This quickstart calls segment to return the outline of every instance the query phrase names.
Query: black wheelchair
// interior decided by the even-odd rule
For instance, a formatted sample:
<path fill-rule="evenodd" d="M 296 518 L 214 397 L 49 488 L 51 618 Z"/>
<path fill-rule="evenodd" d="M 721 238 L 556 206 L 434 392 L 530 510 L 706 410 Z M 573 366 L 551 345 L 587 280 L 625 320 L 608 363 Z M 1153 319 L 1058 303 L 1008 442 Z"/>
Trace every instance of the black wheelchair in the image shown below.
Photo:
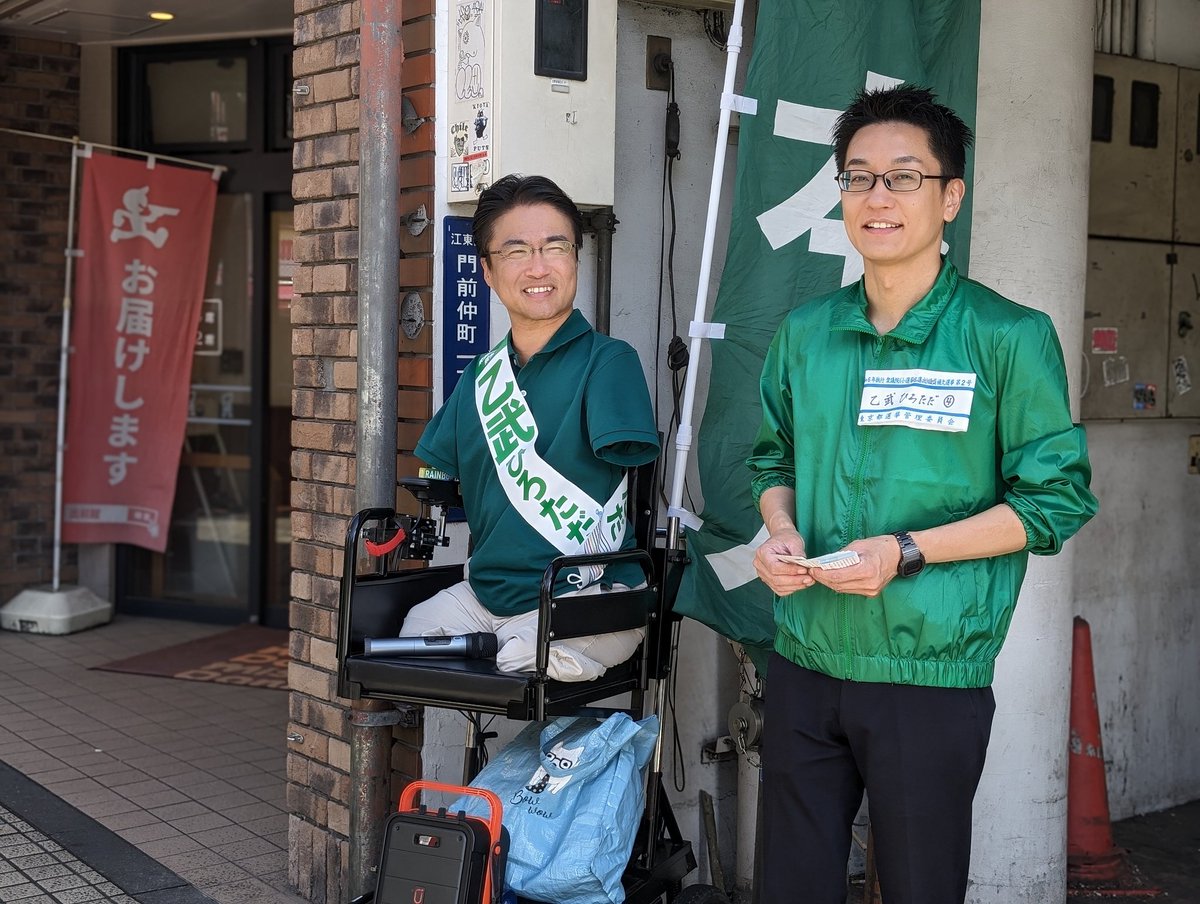
<path fill-rule="evenodd" d="M 408 609 L 463 579 L 462 565 L 413 567 L 417 562 L 430 562 L 436 547 L 447 545 L 446 511 L 462 504 L 455 481 L 409 478 L 399 481 L 420 503 L 420 514 L 407 516 L 382 507 L 357 513 L 348 527 L 341 590 L 337 655 L 339 695 L 349 699 L 371 699 L 452 709 L 465 713 L 476 730 L 468 730 L 464 782 L 476 774 L 485 755 L 482 713 L 527 721 L 567 715 L 606 716 L 621 710 L 636 719 L 662 711 L 678 630 L 672 605 L 684 562 L 682 554 L 671 554 L 657 545 L 657 467 L 652 463 L 630 471 L 630 516 L 637 539 L 636 550 L 554 559 L 545 571 L 540 590 L 536 667 L 533 672 L 499 672 L 494 660 L 364 655 L 364 639 L 397 636 Z M 622 880 L 629 904 L 729 904 L 724 892 L 710 885 L 683 886 L 683 880 L 698 865 L 690 842 L 683 838 L 661 781 L 662 733 L 647 771 L 646 806 L 637 838 Z M 645 629 L 644 641 L 632 657 L 591 682 L 558 682 L 547 676 L 551 641 L 636 628 Z M 553 597 L 557 575 L 566 567 L 636 561 L 647 575 L 644 588 L 605 594 L 601 606 L 595 597 Z M 374 559 L 374 569 L 360 575 L 360 546 Z M 630 694 L 628 707 L 602 706 L 612 697 Z"/>

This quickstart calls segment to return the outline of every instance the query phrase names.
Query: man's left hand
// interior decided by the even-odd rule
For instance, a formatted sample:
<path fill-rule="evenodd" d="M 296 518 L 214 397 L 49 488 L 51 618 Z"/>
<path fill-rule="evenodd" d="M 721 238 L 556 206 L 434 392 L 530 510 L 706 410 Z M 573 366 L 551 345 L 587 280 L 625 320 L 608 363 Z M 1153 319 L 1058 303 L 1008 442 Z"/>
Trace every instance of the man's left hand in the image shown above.
<path fill-rule="evenodd" d="M 871 597 L 877 597 L 882 590 L 897 574 L 900 558 L 899 543 L 891 534 L 857 540 L 844 548 L 858 552 L 860 562 L 856 565 L 840 569 L 812 569 L 810 573 L 813 579 L 836 592 Z"/>

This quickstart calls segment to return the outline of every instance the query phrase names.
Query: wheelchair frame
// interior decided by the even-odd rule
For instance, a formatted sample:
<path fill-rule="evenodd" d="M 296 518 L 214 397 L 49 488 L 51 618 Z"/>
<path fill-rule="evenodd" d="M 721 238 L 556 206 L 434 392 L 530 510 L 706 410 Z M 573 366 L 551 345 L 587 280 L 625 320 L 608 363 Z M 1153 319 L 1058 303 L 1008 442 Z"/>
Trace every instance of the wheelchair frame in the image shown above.
<path fill-rule="evenodd" d="M 433 545 L 444 545 L 445 510 L 459 501 L 455 482 L 408 478 L 399 482 L 421 502 L 421 516 L 399 515 L 392 509 L 372 507 L 356 514 L 348 527 L 341 590 L 337 648 L 339 696 L 351 699 L 375 699 L 453 709 L 470 714 L 490 713 L 521 721 L 539 721 L 557 715 L 607 715 L 622 710 L 636 718 L 643 717 L 649 680 L 657 682 L 650 713 L 661 712 L 680 620 L 671 611 L 684 560 L 684 554 L 656 547 L 657 488 L 655 462 L 630 471 L 630 508 L 639 548 L 620 552 L 554 559 L 545 571 L 540 590 L 536 667 L 532 673 L 502 673 L 494 661 L 363 655 L 365 637 L 396 636 L 409 607 L 462 580 L 462 565 L 403 568 L 402 560 L 430 561 Z M 662 784 L 662 734 L 661 730 L 646 778 L 646 809 L 623 881 L 629 904 L 671 901 L 680 893 L 683 879 L 698 865 L 690 843 L 683 838 Z M 633 657 L 590 682 L 557 682 L 548 677 L 549 646 L 553 640 L 637 628 L 645 628 L 645 638 Z M 646 587 L 605 594 L 600 607 L 595 597 L 553 597 L 557 575 L 569 566 L 636 561 L 646 574 Z M 375 573 L 359 575 L 359 546 L 373 537 L 383 540 L 392 529 L 399 532 L 375 550 L 398 546 L 376 558 Z M 472 748 L 469 732 L 463 781 L 478 772 L 480 738 Z M 630 707 L 600 708 L 593 704 L 628 691 Z M 443 509 L 440 524 L 431 518 L 434 505 Z"/>

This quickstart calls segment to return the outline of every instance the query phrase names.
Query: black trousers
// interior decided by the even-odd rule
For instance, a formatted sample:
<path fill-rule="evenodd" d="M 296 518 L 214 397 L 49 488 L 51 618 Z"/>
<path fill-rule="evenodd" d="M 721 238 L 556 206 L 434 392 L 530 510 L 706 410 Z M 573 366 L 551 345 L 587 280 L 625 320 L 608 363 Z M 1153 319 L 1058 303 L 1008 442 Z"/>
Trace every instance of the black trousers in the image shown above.
<path fill-rule="evenodd" d="M 851 825 L 866 788 L 882 897 L 885 904 L 962 904 L 966 894 L 971 845 L 972 803 L 982 771 L 995 707 L 992 689 L 953 689 L 845 681 L 799 667 L 775 653 L 769 663 L 762 758 L 763 804 L 763 880 L 758 899 L 766 904 L 844 904 L 847 895 L 846 868 L 851 842 Z"/>

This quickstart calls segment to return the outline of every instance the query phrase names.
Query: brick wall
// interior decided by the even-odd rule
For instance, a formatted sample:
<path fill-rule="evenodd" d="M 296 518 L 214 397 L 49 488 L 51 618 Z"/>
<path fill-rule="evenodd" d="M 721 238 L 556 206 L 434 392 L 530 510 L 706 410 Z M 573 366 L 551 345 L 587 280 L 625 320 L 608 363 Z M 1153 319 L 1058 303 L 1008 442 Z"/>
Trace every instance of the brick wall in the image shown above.
<path fill-rule="evenodd" d="M 0 400 L 0 590 L 0 606 L 25 587 L 49 581 L 52 575 L 53 516 L 59 356 L 71 150 L 70 145 L 0 133 L 0 234 L 4 235 L 0 264 Z M 79 51 L 76 45 L 0 35 L 0 126 L 68 138 L 78 133 Z M 65 547 L 63 580 L 75 579 L 75 547 Z"/>
<path fill-rule="evenodd" d="M 288 759 L 289 879 L 301 895 L 315 903 L 344 901 L 348 890 L 349 703 L 336 697 L 335 637 L 343 536 L 354 507 L 357 358 L 359 2 L 339 0 L 295 0 L 294 81 L 309 87 L 308 95 L 296 95 L 294 162 L 296 294 L 291 307 L 294 368 L 292 444 L 292 557 L 290 738 Z M 399 475 L 416 474 L 412 450 L 431 409 L 431 341 L 428 327 L 413 341 L 400 334 L 398 353 Z M 421 116 L 433 116 L 433 0 L 403 0 L 404 90 Z M 403 193 L 397 219 L 422 203 L 433 211 L 433 125 L 428 122 L 412 135 L 403 135 L 400 168 Z M 429 313 L 431 307 L 433 226 L 417 238 L 401 228 L 401 294 L 419 291 Z M 419 771 L 420 728 L 395 729 L 393 794 Z"/>

